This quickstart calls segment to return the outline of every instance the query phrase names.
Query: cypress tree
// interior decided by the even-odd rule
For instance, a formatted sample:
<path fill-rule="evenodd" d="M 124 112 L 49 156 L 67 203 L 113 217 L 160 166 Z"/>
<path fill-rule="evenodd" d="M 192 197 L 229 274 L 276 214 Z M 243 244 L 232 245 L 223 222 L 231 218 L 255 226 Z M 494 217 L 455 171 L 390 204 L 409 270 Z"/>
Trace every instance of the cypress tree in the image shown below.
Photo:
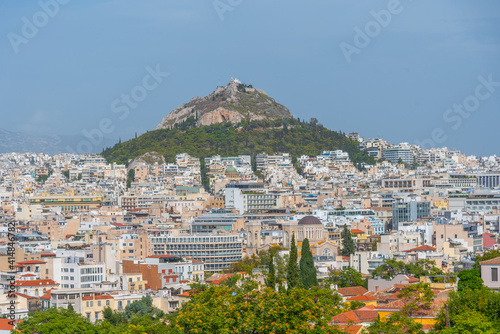
<path fill-rule="evenodd" d="M 297 253 L 297 249 L 295 241 L 295 236 L 292 234 L 290 254 L 289 260 L 287 266 L 287 273 L 286 277 L 287 279 L 288 289 L 298 287 L 302 287 L 302 281 L 300 275 L 300 269 L 297 263 L 298 256 Z"/>
<path fill-rule="evenodd" d="M 350 255 L 355 253 L 355 244 L 350 231 L 347 227 L 347 225 L 344 225 L 343 231 L 341 233 L 342 243 L 342 247 L 341 252 L 342 256 L 350 256 Z"/>
<path fill-rule="evenodd" d="M 302 281 L 304 288 L 308 289 L 318 284 L 316 268 L 314 266 L 314 262 L 312 254 L 310 248 L 309 240 L 307 238 L 303 240 L 302 246 L 300 264 L 300 273 Z"/>
<path fill-rule="evenodd" d="M 274 290 L 275 290 L 276 282 L 276 274 L 274 264 L 274 258 L 272 253 L 270 253 L 268 268 L 268 275 L 266 281 L 266 285 Z"/>

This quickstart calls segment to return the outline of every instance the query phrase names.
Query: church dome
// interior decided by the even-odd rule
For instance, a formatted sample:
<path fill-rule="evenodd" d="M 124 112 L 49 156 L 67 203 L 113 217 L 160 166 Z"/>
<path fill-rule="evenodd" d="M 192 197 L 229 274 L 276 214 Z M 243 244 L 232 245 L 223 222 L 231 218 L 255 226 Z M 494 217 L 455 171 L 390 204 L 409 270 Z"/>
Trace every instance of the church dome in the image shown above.
<path fill-rule="evenodd" d="M 323 225 L 321 221 L 317 218 L 313 216 L 306 216 L 299 220 L 298 225 Z"/>
<path fill-rule="evenodd" d="M 225 173 L 237 173 L 237 171 L 235 167 L 229 166 L 231 167 L 228 167 L 225 171 Z"/>

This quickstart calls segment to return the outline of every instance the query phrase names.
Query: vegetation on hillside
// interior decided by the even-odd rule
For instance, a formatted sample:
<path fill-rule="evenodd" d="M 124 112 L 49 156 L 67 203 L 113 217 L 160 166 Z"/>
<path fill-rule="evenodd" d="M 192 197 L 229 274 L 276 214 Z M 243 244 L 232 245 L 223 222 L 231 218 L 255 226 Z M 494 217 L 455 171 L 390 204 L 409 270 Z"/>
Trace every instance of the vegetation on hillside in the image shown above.
<path fill-rule="evenodd" d="M 201 158 L 216 155 L 227 156 L 244 155 L 251 155 L 254 159 L 256 154 L 264 152 L 269 154 L 285 152 L 296 158 L 302 155 L 316 156 L 324 150 L 333 150 L 340 149 L 348 153 L 352 161 L 356 164 L 362 163 L 375 164 L 374 159 L 358 149 L 358 142 L 351 140 L 341 133 L 327 129 L 321 125 L 314 119 L 309 122 L 304 122 L 297 119 L 282 119 L 270 121 L 259 121 L 243 122 L 236 126 L 228 123 L 199 127 L 195 126 L 196 121 L 193 117 L 180 124 L 176 124 L 173 129 L 162 129 L 148 132 L 137 138 L 132 139 L 126 142 L 116 144 L 114 147 L 105 149 L 102 154 L 109 162 L 128 163 L 128 161 L 148 152 L 154 151 L 163 155 L 168 162 L 173 162 L 177 154 L 185 152 L 193 156 Z"/>

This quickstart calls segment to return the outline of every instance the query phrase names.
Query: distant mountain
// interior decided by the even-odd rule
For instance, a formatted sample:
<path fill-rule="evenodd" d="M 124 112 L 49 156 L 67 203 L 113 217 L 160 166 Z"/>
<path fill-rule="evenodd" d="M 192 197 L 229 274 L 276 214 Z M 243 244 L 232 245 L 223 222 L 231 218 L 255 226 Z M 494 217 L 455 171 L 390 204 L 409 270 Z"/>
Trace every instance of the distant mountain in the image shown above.
<path fill-rule="evenodd" d="M 207 96 L 194 98 L 189 102 L 180 106 L 165 117 L 156 129 L 172 128 L 177 124 L 184 122 L 190 118 L 195 120 L 197 126 L 203 126 L 229 122 L 233 124 L 237 124 L 243 121 L 262 120 L 271 120 L 292 118 L 292 115 L 288 109 L 267 95 L 265 91 L 254 88 L 250 85 L 243 84 L 236 80 L 231 79 L 230 83 L 224 87 L 219 87 L 212 93 Z"/>
<path fill-rule="evenodd" d="M 269 154 L 287 152 L 295 159 L 303 155 L 315 156 L 326 150 L 340 149 L 348 153 L 354 163 L 374 163 L 374 158 L 359 150 L 359 143 L 350 139 L 342 133 L 330 130 L 317 123 L 313 117 L 309 123 L 294 118 L 288 109 L 271 98 L 263 91 L 241 83 L 232 79 L 228 86 L 218 88 L 208 96 L 194 99 L 171 112 L 154 131 L 149 131 L 139 137 L 116 145 L 103 151 L 102 155 L 110 162 L 133 163 L 135 159 L 150 155 L 163 157 L 168 162 L 174 161 L 175 155 L 184 152 L 199 158 L 217 155 L 225 156 L 250 155 L 254 158 L 258 154 L 264 152 Z"/>
<path fill-rule="evenodd" d="M 52 154 L 67 153 L 98 153 L 107 146 L 111 146 L 115 144 L 117 140 L 104 139 L 101 144 L 93 146 L 92 152 L 76 152 L 79 141 L 87 140 L 82 136 L 74 135 L 35 135 L 5 130 L 0 128 L 0 153 L 7 153 L 14 152 L 23 153 L 27 152 Z"/>

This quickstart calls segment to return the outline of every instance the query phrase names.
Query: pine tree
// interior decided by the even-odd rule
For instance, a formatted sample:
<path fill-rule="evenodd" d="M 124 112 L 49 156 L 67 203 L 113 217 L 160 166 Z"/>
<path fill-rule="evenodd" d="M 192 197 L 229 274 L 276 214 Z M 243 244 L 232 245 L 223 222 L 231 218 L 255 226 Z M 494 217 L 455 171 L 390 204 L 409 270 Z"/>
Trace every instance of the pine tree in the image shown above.
<path fill-rule="evenodd" d="M 300 275 L 300 269 L 297 263 L 298 256 L 297 253 L 297 249 L 295 241 L 295 236 L 296 235 L 292 234 L 291 244 L 290 255 L 287 267 L 287 277 L 286 275 L 287 281 L 288 289 L 299 287 L 302 287 L 302 281 Z"/>
<path fill-rule="evenodd" d="M 341 234 L 342 242 L 342 247 L 341 252 L 342 256 L 350 256 L 350 255 L 355 253 L 355 244 L 353 239 L 352 238 L 350 230 L 348 229 L 346 225 L 345 224 L 343 230 Z"/>
<path fill-rule="evenodd" d="M 268 275 L 266 281 L 266 285 L 272 289 L 275 290 L 276 282 L 276 273 L 274 265 L 274 258 L 272 253 L 271 252 L 269 258 L 268 271 Z"/>
<path fill-rule="evenodd" d="M 310 248 L 309 241 L 307 238 L 303 240 L 302 246 L 300 264 L 300 273 L 302 281 L 304 288 L 308 289 L 318 284 L 316 268 L 314 266 L 314 262 L 312 254 Z"/>

